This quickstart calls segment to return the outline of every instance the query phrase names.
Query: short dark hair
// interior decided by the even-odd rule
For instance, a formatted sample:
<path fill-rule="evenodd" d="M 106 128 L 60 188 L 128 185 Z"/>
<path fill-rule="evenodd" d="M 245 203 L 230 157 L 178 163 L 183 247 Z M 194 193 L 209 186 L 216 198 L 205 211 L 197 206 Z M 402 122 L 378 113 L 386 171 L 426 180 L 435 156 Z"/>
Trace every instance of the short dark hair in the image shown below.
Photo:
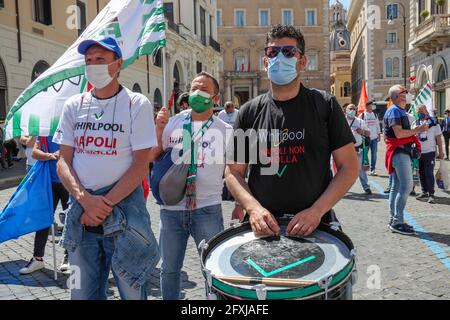
<path fill-rule="evenodd" d="M 183 93 L 178 97 L 177 103 L 177 106 L 181 106 L 184 102 L 187 103 L 188 103 L 189 97 L 189 93 L 187 92 Z"/>
<path fill-rule="evenodd" d="M 296 39 L 297 43 L 297 47 L 302 50 L 301 55 L 305 54 L 305 40 L 303 35 L 300 30 L 293 27 L 294 26 L 288 26 L 279 24 L 271 27 L 273 28 L 267 33 L 266 38 L 266 45 L 271 41 L 275 39 L 287 38 L 291 38 Z"/>
<path fill-rule="evenodd" d="M 450 114 L 450 109 L 447 109 L 447 111 L 446 109 L 444 113 L 446 113 Z"/>
<path fill-rule="evenodd" d="M 215 94 L 219 94 L 220 88 L 219 83 L 215 77 L 209 73 L 205 71 L 202 71 L 196 75 L 194 79 L 201 77 L 206 77 L 210 79 L 213 82 L 214 86 L 214 92 Z"/>

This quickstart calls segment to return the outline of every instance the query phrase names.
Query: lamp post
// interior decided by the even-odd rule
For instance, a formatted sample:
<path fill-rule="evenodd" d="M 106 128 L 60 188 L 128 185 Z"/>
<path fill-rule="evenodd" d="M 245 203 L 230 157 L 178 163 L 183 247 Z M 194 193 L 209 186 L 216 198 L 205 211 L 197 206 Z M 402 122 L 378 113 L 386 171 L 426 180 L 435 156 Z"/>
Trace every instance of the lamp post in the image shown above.
<path fill-rule="evenodd" d="M 398 2 L 402 9 L 403 27 L 403 38 L 404 42 L 403 59 L 403 67 L 404 85 L 405 89 L 407 85 L 406 68 L 406 63 L 407 59 L 406 50 L 407 43 L 406 42 L 406 10 L 404 6 L 401 2 Z M 388 25 L 392 25 L 394 24 L 392 10 L 393 10 L 391 6 L 390 20 L 389 18 Z"/>

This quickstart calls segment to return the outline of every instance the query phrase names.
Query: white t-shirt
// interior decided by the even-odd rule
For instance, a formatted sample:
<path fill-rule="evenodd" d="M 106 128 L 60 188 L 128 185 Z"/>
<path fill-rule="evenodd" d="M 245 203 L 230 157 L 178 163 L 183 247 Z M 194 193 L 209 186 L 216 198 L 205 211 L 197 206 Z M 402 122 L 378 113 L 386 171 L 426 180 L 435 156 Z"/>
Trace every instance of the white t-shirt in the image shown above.
<path fill-rule="evenodd" d="M 421 133 L 417 135 L 419 138 L 421 143 L 422 151 L 420 152 L 425 153 L 436 152 L 436 148 L 437 146 L 436 141 L 436 137 L 442 134 L 442 133 L 441 129 L 439 125 L 435 125 L 425 132 Z M 422 120 L 420 123 L 424 123 Z"/>
<path fill-rule="evenodd" d="M 356 130 L 359 128 L 366 131 L 370 131 L 370 130 L 367 126 L 364 120 L 357 118 L 351 119 L 351 120 L 347 118 L 348 123 L 351 128 L 353 134 L 356 141 L 355 146 L 356 147 L 357 147 L 361 146 L 362 142 L 362 136 L 359 134 L 358 134 Z"/>
<path fill-rule="evenodd" d="M 81 183 L 85 188 L 95 191 L 115 183 L 122 177 L 132 164 L 133 156 L 132 152 L 157 146 L 157 142 L 152 105 L 144 95 L 132 92 L 125 87 L 117 95 L 109 99 L 97 99 L 90 93 L 84 94 L 83 104 L 80 108 L 82 98 L 81 94 L 73 96 L 65 103 L 58 129 L 55 134 L 53 141 L 59 144 L 74 147 L 73 167 L 79 178 Z"/>
<path fill-rule="evenodd" d="M 196 200 L 198 209 L 209 206 L 220 204 L 222 201 L 223 177 L 226 161 L 226 147 L 233 136 L 233 128 L 229 125 L 218 118 L 214 116 L 214 120 L 208 130 L 204 133 L 203 137 L 198 139 L 197 143 L 199 144 L 197 160 L 198 165 L 197 169 L 196 186 Z M 183 124 L 190 111 L 181 113 L 171 118 L 162 135 L 163 149 L 172 148 L 183 148 Z M 173 206 L 161 206 L 165 209 L 174 211 L 185 210 L 186 206 L 185 197 L 181 202 Z M 193 135 L 196 136 L 206 122 L 193 122 Z"/>
<path fill-rule="evenodd" d="M 370 112 L 364 112 L 361 116 L 361 118 L 366 124 L 370 131 L 370 139 L 373 140 L 378 138 L 378 136 L 381 132 L 378 118 L 377 117 L 374 112 L 368 113 Z"/>
<path fill-rule="evenodd" d="M 231 113 L 227 113 L 226 110 L 222 110 L 218 115 L 218 118 L 225 122 L 233 127 L 234 127 L 234 124 L 238 116 L 239 112 L 237 109 L 233 109 L 235 110 Z"/>

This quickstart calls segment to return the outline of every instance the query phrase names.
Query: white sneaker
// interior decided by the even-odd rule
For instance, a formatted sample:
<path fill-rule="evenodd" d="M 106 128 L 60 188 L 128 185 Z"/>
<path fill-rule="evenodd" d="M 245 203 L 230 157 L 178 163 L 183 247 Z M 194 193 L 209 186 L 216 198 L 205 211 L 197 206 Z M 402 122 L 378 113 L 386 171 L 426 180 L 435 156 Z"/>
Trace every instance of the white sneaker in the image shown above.
<path fill-rule="evenodd" d="M 63 260 L 59 268 L 60 271 L 64 273 L 69 271 L 70 269 L 70 265 L 68 261 L 68 257 L 66 256 L 64 256 Z"/>
<path fill-rule="evenodd" d="M 27 275 L 44 268 L 45 266 L 43 261 L 39 261 L 32 258 L 30 261 L 24 268 L 20 269 L 19 273 L 22 275 Z"/>

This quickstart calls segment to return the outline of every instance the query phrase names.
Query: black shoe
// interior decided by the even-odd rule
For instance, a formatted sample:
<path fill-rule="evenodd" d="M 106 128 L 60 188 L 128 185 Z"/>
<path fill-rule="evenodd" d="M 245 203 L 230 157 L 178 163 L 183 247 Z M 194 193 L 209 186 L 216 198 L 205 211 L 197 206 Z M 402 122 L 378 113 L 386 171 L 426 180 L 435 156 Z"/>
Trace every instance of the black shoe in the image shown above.
<path fill-rule="evenodd" d="M 415 191 L 413 189 L 410 193 L 410 196 L 416 196 L 417 195 Z"/>
<path fill-rule="evenodd" d="M 383 191 L 385 194 L 389 194 L 390 192 L 390 188 L 389 187 L 387 188 Z"/>
<path fill-rule="evenodd" d="M 429 194 L 427 193 L 423 193 L 421 194 L 417 197 L 415 198 L 418 200 L 422 200 L 427 199 L 429 198 Z"/>
<path fill-rule="evenodd" d="M 390 224 L 389 228 L 393 233 L 397 233 L 405 235 L 412 235 L 416 234 L 415 230 L 410 226 L 404 223 L 399 223 L 401 224 L 391 225 Z"/>
<path fill-rule="evenodd" d="M 367 195 L 371 195 L 372 193 L 371 189 L 367 189 L 366 191 L 365 189 L 365 194 Z"/>

